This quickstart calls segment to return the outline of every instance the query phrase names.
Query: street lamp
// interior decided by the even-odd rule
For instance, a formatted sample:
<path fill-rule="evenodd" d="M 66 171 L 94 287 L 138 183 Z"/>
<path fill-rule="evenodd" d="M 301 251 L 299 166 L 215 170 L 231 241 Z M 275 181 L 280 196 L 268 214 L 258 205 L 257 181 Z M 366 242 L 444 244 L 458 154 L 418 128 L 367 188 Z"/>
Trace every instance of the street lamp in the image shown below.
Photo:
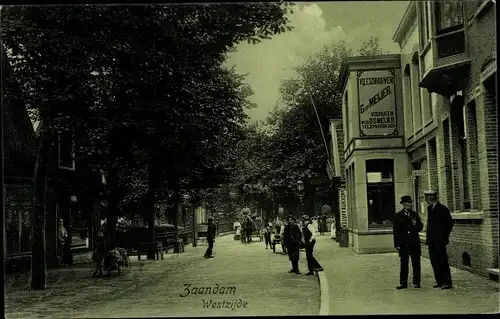
<path fill-rule="evenodd" d="M 300 214 L 304 213 L 303 212 L 303 204 L 304 188 L 304 184 L 302 180 L 298 180 L 296 183 L 298 195 L 300 202 Z"/>

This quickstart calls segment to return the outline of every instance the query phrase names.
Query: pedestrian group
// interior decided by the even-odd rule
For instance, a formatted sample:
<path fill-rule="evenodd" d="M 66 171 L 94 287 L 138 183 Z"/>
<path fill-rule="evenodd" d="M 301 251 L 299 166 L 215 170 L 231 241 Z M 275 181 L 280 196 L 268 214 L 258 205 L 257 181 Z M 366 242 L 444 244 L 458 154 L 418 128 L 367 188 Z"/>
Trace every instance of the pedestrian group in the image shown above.
<path fill-rule="evenodd" d="M 423 229 L 423 225 L 417 212 L 412 209 L 412 197 L 407 195 L 401 198 L 401 202 L 403 209 L 394 215 L 393 230 L 394 246 L 399 253 L 400 261 L 400 285 L 396 287 L 399 290 L 408 288 L 409 259 L 411 259 L 413 271 L 413 284 L 414 288 L 421 288 L 421 246 L 419 234 Z M 434 190 L 424 192 L 425 198 L 428 204 L 428 214 L 426 232 L 426 244 L 428 245 L 429 257 L 433 270 L 436 283 L 433 288 L 450 289 L 453 287 L 446 247 L 449 242 L 449 236 L 453 227 L 453 221 L 449 209 L 438 201 L 437 194 Z"/>

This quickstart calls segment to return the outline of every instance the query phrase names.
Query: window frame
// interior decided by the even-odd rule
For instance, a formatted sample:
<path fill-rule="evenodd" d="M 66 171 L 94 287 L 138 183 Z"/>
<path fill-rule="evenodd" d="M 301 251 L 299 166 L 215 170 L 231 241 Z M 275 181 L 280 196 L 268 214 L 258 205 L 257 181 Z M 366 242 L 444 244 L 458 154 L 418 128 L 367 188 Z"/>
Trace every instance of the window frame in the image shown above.
<path fill-rule="evenodd" d="M 461 111 L 458 115 L 458 120 L 459 120 L 457 124 L 458 128 L 457 132 L 458 148 L 458 154 L 460 161 L 460 178 L 461 182 L 460 189 L 460 209 L 463 211 L 471 211 L 471 193 L 470 195 L 471 186 L 469 180 L 470 175 L 468 161 L 469 157 L 468 155 L 469 149 L 468 149 L 467 122 L 467 118 L 468 104 L 463 104 Z"/>
<path fill-rule="evenodd" d="M 372 224 L 371 220 L 374 218 L 371 215 L 371 211 L 369 210 L 370 204 L 369 202 L 370 198 L 369 194 L 371 193 L 373 188 L 378 188 L 380 191 L 380 195 L 384 192 L 392 193 L 392 206 L 395 202 L 394 197 L 396 193 L 395 175 L 395 162 L 394 158 L 373 158 L 365 160 L 365 170 L 366 192 L 367 221 L 369 230 L 380 229 L 385 229 L 392 228 L 392 217 L 396 211 L 396 207 L 394 205 L 393 211 L 387 210 L 386 207 L 380 207 L 379 215 L 378 217 L 382 218 L 382 224 Z M 368 183 L 368 173 L 378 173 L 368 169 L 369 163 L 374 161 L 390 161 L 392 169 L 390 171 L 386 171 L 390 174 L 391 181 L 386 181 Z M 380 167 L 387 167 L 388 163 L 384 165 L 380 165 Z M 390 223 L 384 224 L 387 220 Z M 384 171 L 379 171 L 383 175 Z M 384 200 L 380 199 L 381 204 Z M 383 215 L 385 211 L 385 217 Z"/>
<path fill-rule="evenodd" d="M 460 5 L 460 9 L 462 21 L 462 23 L 454 25 L 441 29 L 440 27 L 442 19 L 440 6 L 443 4 L 441 1 L 435 1 L 434 4 L 434 14 L 435 28 L 434 28 L 436 36 L 443 35 L 450 33 L 452 33 L 459 30 L 464 29 L 465 25 L 464 5 L 461 1 L 450 1 L 450 3 L 453 2 L 452 3 Z"/>

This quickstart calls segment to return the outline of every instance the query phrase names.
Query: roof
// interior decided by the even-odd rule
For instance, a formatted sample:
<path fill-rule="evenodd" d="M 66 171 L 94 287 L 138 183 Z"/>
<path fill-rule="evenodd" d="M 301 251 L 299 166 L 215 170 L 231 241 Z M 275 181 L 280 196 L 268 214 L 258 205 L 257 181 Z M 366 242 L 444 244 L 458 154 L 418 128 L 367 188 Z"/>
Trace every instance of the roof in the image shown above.
<path fill-rule="evenodd" d="M 413 19 L 416 18 L 416 1 L 409 1 L 408 5 L 398 26 L 394 34 L 392 40 L 400 44 L 401 39 L 404 37 L 404 34 Z"/>

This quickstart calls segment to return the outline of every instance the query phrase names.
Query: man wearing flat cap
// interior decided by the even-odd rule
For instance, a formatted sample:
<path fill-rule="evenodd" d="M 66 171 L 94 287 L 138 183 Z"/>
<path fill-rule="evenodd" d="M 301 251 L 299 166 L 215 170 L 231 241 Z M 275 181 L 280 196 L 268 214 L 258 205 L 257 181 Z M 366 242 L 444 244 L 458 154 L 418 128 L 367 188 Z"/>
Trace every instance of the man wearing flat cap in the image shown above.
<path fill-rule="evenodd" d="M 303 222 L 303 226 L 302 231 L 304 238 L 306 255 L 308 267 L 309 272 L 305 275 L 314 275 L 314 271 L 322 271 L 323 269 L 319 263 L 314 256 L 313 253 L 314 246 L 316 242 L 315 237 L 315 231 L 313 226 L 308 215 L 303 215 L 302 218 Z"/>
<path fill-rule="evenodd" d="M 429 253 L 429 257 L 433 270 L 436 282 L 435 288 L 449 289 L 452 288 L 452 281 L 446 248 L 449 242 L 449 236 L 453 227 L 453 221 L 449 209 L 438 201 L 437 194 L 434 190 L 424 191 L 425 198 L 428 204 L 428 210 L 427 227 L 426 231 L 427 235 L 426 244 L 428 245 Z"/>
<path fill-rule="evenodd" d="M 283 242 L 287 249 L 289 258 L 292 264 L 292 268 L 288 273 L 293 273 L 300 274 L 298 263 L 299 261 L 299 253 L 300 243 L 302 240 L 302 234 L 300 229 L 296 222 L 294 215 L 288 215 L 288 222 L 284 229 Z"/>
<path fill-rule="evenodd" d="M 400 202 L 403 206 L 403 209 L 395 214 L 393 224 L 393 234 L 395 247 L 399 253 L 400 259 L 400 284 L 397 288 L 398 290 L 408 288 L 409 259 L 411 258 L 413 273 L 413 284 L 415 288 L 420 288 L 421 274 L 421 265 L 420 261 L 421 255 L 421 245 L 419 236 L 419 232 L 423 230 L 423 225 L 419 217 L 418 213 L 412 210 L 412 197 L 407 195 L 402 197 Z"/>
<path fill-rule="evenodd" d="M 208 218 L 207 238 L 208 246 L 208 247 L 204 255 L 205 258 L 213 258 L 213 254 L 212 256 L 216 233 L 215 226 L 213 222 L 213 218 Z"/>

